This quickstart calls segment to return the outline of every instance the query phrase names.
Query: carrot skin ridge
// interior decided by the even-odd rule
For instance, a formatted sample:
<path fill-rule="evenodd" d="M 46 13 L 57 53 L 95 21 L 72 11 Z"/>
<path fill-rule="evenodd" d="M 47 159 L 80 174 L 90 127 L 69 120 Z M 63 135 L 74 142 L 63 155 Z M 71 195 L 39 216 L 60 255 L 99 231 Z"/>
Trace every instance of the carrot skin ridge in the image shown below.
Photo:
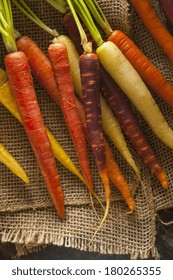
<path fill-rule="evenodd" d="M 133 111 L 129 101 L 125 94 L 100 64 L 101 87 L 104 95 L 108 103 L 112 109 L 116 117 L 119 122 L 122 129 L 129 139 L 137 153 L 140 157 L 144 163 L 149 169 L 159 180 L 162 179 L 161 183 L 164 187 L 167 183 L 166 175 L 163 170 L 156 157 L 155 154 L 141 128 L 137 118 Z M 164 173 L 164 176 L 159 175 Z"/>
<path fill-rule="evenodd" d="M 163 50 L 167 55 L 171 62 L 173 63 L 173 51 L 172 53 L 173 45 L 173 37 L 169 32 L 154 10 L 149 0 L 132 0 L 129 2 L 131 2 L 142 21 L 145 26 L 147 29 L 151 34 L 155 41 L 161 46 Z"/>
<path fill-rule="evenodd" d="M 21 36 L 16 42 L 17 47 L 19 51 L 23 51 L 27 57 L 29 62 L 30 67 L 35 78 L 39 81 L 41 85 L 46 91 L 53 99 L 55 103 L 59 105 L 59 92 L 54 76 L 49 58 L 46 55 L 42 50 L 36 43 L 36 42 L 29 37 L 27 36 Z"/>
<path fill-rule="evenodd" d="M 23 52 L 19 51 L 18 52 L 7 54 L 5 57 L 5 64 L 7 73 L 12 91 L 13 94 L 16 101 L 25 130 L 34 152 L 41 172 L 44 178 L 46 185 L 55 207 L 58 214 L 60 218 L 64 218 L 64 195 L 55 161 L 52 150 L 46 131 L 41 113 L 38 104 L 31 74 L 30 69 L 26 55 Z"/>
<path fill-rule="evenodd" d="M 126 57 L 136 70 L 147 85 L 163 100 L 173 108 L 173 86 L 168 82 L 164 76 L 152 63 L 129 37 L 125 34 L 119 30 L 115 30 L 108 38 L 108 41 L 111 41 L 116 44 L 119 49 L 121 50 L 125 57 Z"/>
<path fill-rule="evenodd" d="M 75 95 L 72 82 L 69 63 L 68 58 L 67 50 L 64 44 L 60 43 L 55 44 L 50 44 L 48 48 L 48 52 L 55 78 L 60 94 L 59 98 L 60 102 L 60 106 L 62 111 L 72 139 L 73 141 L 81 169 L 83 175 L 88 185 L 89 191 L 92 191 L 92 177 L 91 173 L 89 160 L 86 143 L 82 127 L 79 118 L 78 112 L 76 106 Z"/>

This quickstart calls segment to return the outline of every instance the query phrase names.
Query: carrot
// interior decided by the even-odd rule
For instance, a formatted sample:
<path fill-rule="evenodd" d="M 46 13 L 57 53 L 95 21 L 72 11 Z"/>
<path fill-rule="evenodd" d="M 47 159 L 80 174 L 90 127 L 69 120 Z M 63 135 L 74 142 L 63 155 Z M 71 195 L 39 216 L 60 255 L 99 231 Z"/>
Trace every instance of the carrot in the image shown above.
<path fill-rule="evenodd" d="M 89 140 L 93 153 L 100 177 L 103 183 L 105 191 L 106 201 L 106 207 L 105 214 L 100 224 L 99 228 L 101 228 L 108 215 L 110 204 L 110 189 L 109 180 L 106 167 L 106 154 L 103 133 L 101 123 L 101 113 L 100 102 L 99 79 L 99 64 L 98 59 L 96 54 L 92 53 L 87 53 L 80 56 L 80 62 L 79 60 L 80 67 L 82 87 L 82 97 L 86 119 L 87 128 Z"/>
<path fill-rule="evenodd" d="M 54 78 L 54 74 L 52 70 L 50 62 L 48 58 L 44 52 L 42 50 L 36 43 L 36 42 L 27 36 L 23 36 L 16 41 L 17 49 L 23 52 L 24 52 L 28 59 L 32 72 L 35 77 L 40 83 L 47 93 L 52 97 L 55 102 L 55 103 L 59 105 L 59 94 L 60 96 L 59 90 L 56 84 L 56 82 Z"/>
<path fill-rule="evenodd" d="M 104 142 L 103 131 L 102 127 L 100 98 L 100 94 L 99 85 L 100 87 L 99 63 L 98 56 L 92 52 L 92 44 L 88 41 L 84 30 L 80 22 L 77 14 L 71 0 L 67 0 L 67 2 L 73 15 L 79 31 L 81 39 L 81 42 L 84 52 L 79 59 L 79 65 L 81 78 L 82 92 L 82 98 L 86 120 L 88 136 L 98 171 L 104 187 L 105 193 L 106 203 L 106 207 L 104 215 L 97 230 L 96 230 L 92 239 L 94 238 L 97 233 L 102 227 L 107 218 L 109 211 L 111 199 L 111 195 L 110 188 L 109 179 L 106 167 L 106 152 Z"/>
<path fill-rule="evenodd" d="M 149 0 L 140 0 L 142 1 L 134 0 L 130 0 L 136 11 L 141 19 L 143 23 L 154 39 L 161 47 L 168 57 L 173 64 L 173 51 L 172 53 L 173 45 L 173 37 L 169 32 L 154 10 Z"/>
<path fill-rule="evenodd" d="M 159 3 L 160 7 L 162 10 L 167 20 L 173 25 L 173 1 L 171 0 L 160 0 Z"/>
<path fill-rule="evenodd" d="M 0 162 L 4 164 L 7 167 L 16 175 L 20 178 L 26 183 L 28 184 L 29 183 L 29 179 L 25 172 L 21 166 L 17 161 L 7 150 L 0 142 Z"/>
<path fill-rule="evenodd" d="M 25 130 L 34 152 L 39 166 L 43 176 L 50 195 L 59 216 L 59 217 L 64 218 L 64 196 L 56 164 L 51 147 L 46 131 L 39 107 L 37 101 L 29 66 L 27 58 L 23 52 L 17 51 L 7 54 L 5 57 L 5 65 L 11 88 L 17 104 L 21 117 Z"/>
<path fill-rule="evenodd" d="M 111 140 L 115 145 L 121 154 L 130 166 L 132 167 L 136 174 L 138 178 L 140 178 L 140 174 L 139 170 L 136 165 L 128 148 L 125 139 L 118 122 L 117 121 L 112 111 L 105 100 L 101 94 L 100 95 L 101 110 L 102 118 L 102 126 L 105 133 Z M 73 82 L 74 88 L 76 93 L 80 98 L 82 101 L 82 90 L 80 73 L 79 62 L 79 54 L 76 49 L 74 44 L 70 38 L 65 35 L 60 35 L 60 36 L 54 39 L 53 42 L 54 43 L 60 42 L 66 45 L 68 53 L 69 60 L 70 66 Z"/>
<path fill-rule="evenodd" d="M 135 209 L 135 204 L 134 200 L 132 196 L 131 190 L 126 181 L 118 165 L 115 160 L 113 153 L 108 143 L 104 137 L 105 152 L 106 154 L 106 167 L 108 175 L 109 178 L 114 185 L 117 186 L 117 187 L 121 193 L 121 194 L 128 206 L 131 212 L 133 212 Z M 89 141 L 85 115 L 83 105 L 79 100 L 80 99 L 76 98 L 76 103 L 78 111 L 82 125 L 86 139 Z"/>
<path fill-rule="evenodd" d="M 109 41 L 111 41 L 116 44 L 119 49 L 121 50 L 125 57 L 126 57 L 136 70 L 147 85 L 163 100 L 173 108 L 173 86 L 168 82 L 164 76 L 151 62 L 129 37 L 119 30 L 115 30 L 108 38 Z"/>
<path fill-rule="evenodd" d="M 90 170 L 89 161 L 87 150 L 86 143 L 76 107 L 75 102 L 75 95 L 74 91 L 71 77 L 67 51 L 65 45 L 61 43 L 56 44 L 51 44 L 48 48 L 48 52 L 53 71 L 55 75 L 55 79 L 60 92 L 60 105 L 66 122 L 74 144 L 79 161 L 83 175 L 88 184 L 89 190 L 92 191 L 92 178 Z"/>
<path fill-rule="evenodd" d="M 106 158 L 106 167 L 108 175 L 113 184 L 118 188 L 124 200 L 128 206 L 130 210 L 130 212 L 134 212 L 135 208 L 135 202 L 133 198 L 131 190 L 127 182 L 118 165 L 115 160 L 114 156 L 110 147 L 107 141 L 105 139 Z"/>
<path fill-rule="evenodd" d="M 168 183 L 166 175 L 162 167 L 159 163 L 154 152 L 151 147 L 141 128 L 137 118 L 127 98 L 124 93 L 111 77 L 104 69 L 103 67 L 100 67 L 101 83 L 102 90 L 106 99 L 107 100 L 115 115 L 120 124 L 122 129 L 127 136 L 131 142 L 134 148 L 144 163 L 155 176 L 160 180 L 163 187 L 166 188 L 168 187 Z"/>
<path fill-rule="evenodd" d="M 87 185 L 83 177 L 73 162 L 63 148 L 58 142 L 48 128 L 46 128 L 47 134 L 52 147 L 53 153 L 55 158 L 64 166 L 79 178 L 83 183 Z M 2 86 L 1 84 L 0 91 L 0 103 L 5 107 L 6 107 L 9 112 L 21 123 L 22 123 L 22 121 L 18 110 L 17 105 L 13 97 L 10 86 L 8 79 L 7 81 L 7 76 L 5 71 L 4 70 L 0 68 L 0 76 L 4 75 L 3 76 L 5 81 Z M 6 76 L 6 81 L 5 79 Z"/>

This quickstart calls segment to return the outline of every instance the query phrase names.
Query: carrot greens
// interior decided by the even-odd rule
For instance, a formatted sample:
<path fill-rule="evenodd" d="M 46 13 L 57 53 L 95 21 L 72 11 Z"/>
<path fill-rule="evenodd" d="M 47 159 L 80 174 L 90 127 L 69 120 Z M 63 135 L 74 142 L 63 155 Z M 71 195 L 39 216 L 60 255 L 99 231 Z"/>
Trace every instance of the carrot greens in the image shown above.
<path fill-rule="evenodd" d="M 20 0 L 12 0 L 14 3 L 22 12 L 24 14 L 31 20 L 39 26 L 48 33 L 54 37 L 58 36 L 60 34 L 55 30 L 57 29 L 52 29 L 48 26 L 41 20 L 40 19 L 25 2 L 26 1 Z"/>

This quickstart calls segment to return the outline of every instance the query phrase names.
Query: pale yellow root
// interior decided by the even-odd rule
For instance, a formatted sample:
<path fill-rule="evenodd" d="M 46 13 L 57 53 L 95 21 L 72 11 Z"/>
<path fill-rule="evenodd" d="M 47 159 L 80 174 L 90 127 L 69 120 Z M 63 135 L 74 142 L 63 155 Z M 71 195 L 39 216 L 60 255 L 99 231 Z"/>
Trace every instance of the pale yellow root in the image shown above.
<path fill-rule="evenodd" d="M 104 216 L 101 221 L 99 226 L 96 230 L 93 236 L 89 242 L 88 246 L 90 246 L 90 245 L 93 241 L 99 231 L 103 226 L 107 218 L 109 213 L 110 204 L 107 200 L 106 208 L 105 211 Z"/>

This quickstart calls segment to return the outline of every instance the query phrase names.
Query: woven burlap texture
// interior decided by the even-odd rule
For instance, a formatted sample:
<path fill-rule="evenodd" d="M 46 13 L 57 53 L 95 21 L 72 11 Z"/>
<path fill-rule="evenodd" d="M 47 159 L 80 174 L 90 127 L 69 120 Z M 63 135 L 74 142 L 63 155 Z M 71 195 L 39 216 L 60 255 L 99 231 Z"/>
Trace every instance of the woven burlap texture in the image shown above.
<path fill-rule="evenodd" d="M 127 140 L 129 148 L 141 171 L 143 184 L 139 184 L 134 196 L 136 203 L 136 211 L 131 216 L 127 214 L 128 209 L 116 188 L 112 184 L 112 203 L 109 216 L 103 228 L 97 235 L 94 241 L 89 245 L 90 240 L 99 224 L 99 220 L 93 212 L 87 190 L 77 177 L 71 173 L 57 162 L 65 195 L 66 214 L 64 220 L 60 221 L 56 214 L 37 164 L 34 155 L 23 128 L 1 104 L 1 121 L 0 125 L 1 131 L 1 143 L 15 156 L 27 173 L 30 179 L 30 184 L 26 186 L 4 166 L 0 164 L 0 242 L 12 242 L 28 248 L 49 244 L 62 245 L 69 247 L 101 253 L 130 254 L 131 258 L 147 258 L 150 254 L 156 257 L 155 238 L 156 234 L 155 215 L 158 210 L 173 207 L 173 198 L 172 189 L 173 175 L 171 167 L 173 152 L 157 139 L 143 119 L 138 115 L 141 125 L 159 160 L 167 173 L 169 182 L 169 191 L 163 190 L 159 183 L 145 168 Z M 173 85 L 173 68 L 164 54 L 148 33 L 133 9 L 126 0 L 109 1 L 99 1 L 113 29 L 120 29 L 129 35 L 151 60 L 162 72 Z M 64 121 L 61 111 L 39 84 L 34 80 L 38 100 L 45 123 L 75 163 L 79 167 L 75 152 Z M 47 49 L 52 37 L 35 25 L 21 13 L 15 6 L 13 10 L 15 27 L 22 33 L 33 38 L 47 54 Z M 50 27 L 55 28 L 61 33 L 66 33 L 62 26 L 62 15 L 44 1 L 31 1 L 26 1 L 30 6 Z M 109 139 L 108 139 L 119 165 L 129 184 L 133 188 L 137 181 L 135 175 Z M 100 198 L 104 200 L 104 191 L 89 147 L 88 147 L 93 175 L 94 187 Z M 172 111 L 167 105 L 152 93 L 169 124 L 173 129 Z M 6 52 L 1 40 L 1 67 L 4 67 L 3 59 Z M 96 209 L 99 216 L 103 217 L 103 211 L 100 206 L 96 204 Z M 153 4 L 157 7 L 157 1 L 152 1 Z M 157 10 L 160 16 L 163 15 Z"/>

